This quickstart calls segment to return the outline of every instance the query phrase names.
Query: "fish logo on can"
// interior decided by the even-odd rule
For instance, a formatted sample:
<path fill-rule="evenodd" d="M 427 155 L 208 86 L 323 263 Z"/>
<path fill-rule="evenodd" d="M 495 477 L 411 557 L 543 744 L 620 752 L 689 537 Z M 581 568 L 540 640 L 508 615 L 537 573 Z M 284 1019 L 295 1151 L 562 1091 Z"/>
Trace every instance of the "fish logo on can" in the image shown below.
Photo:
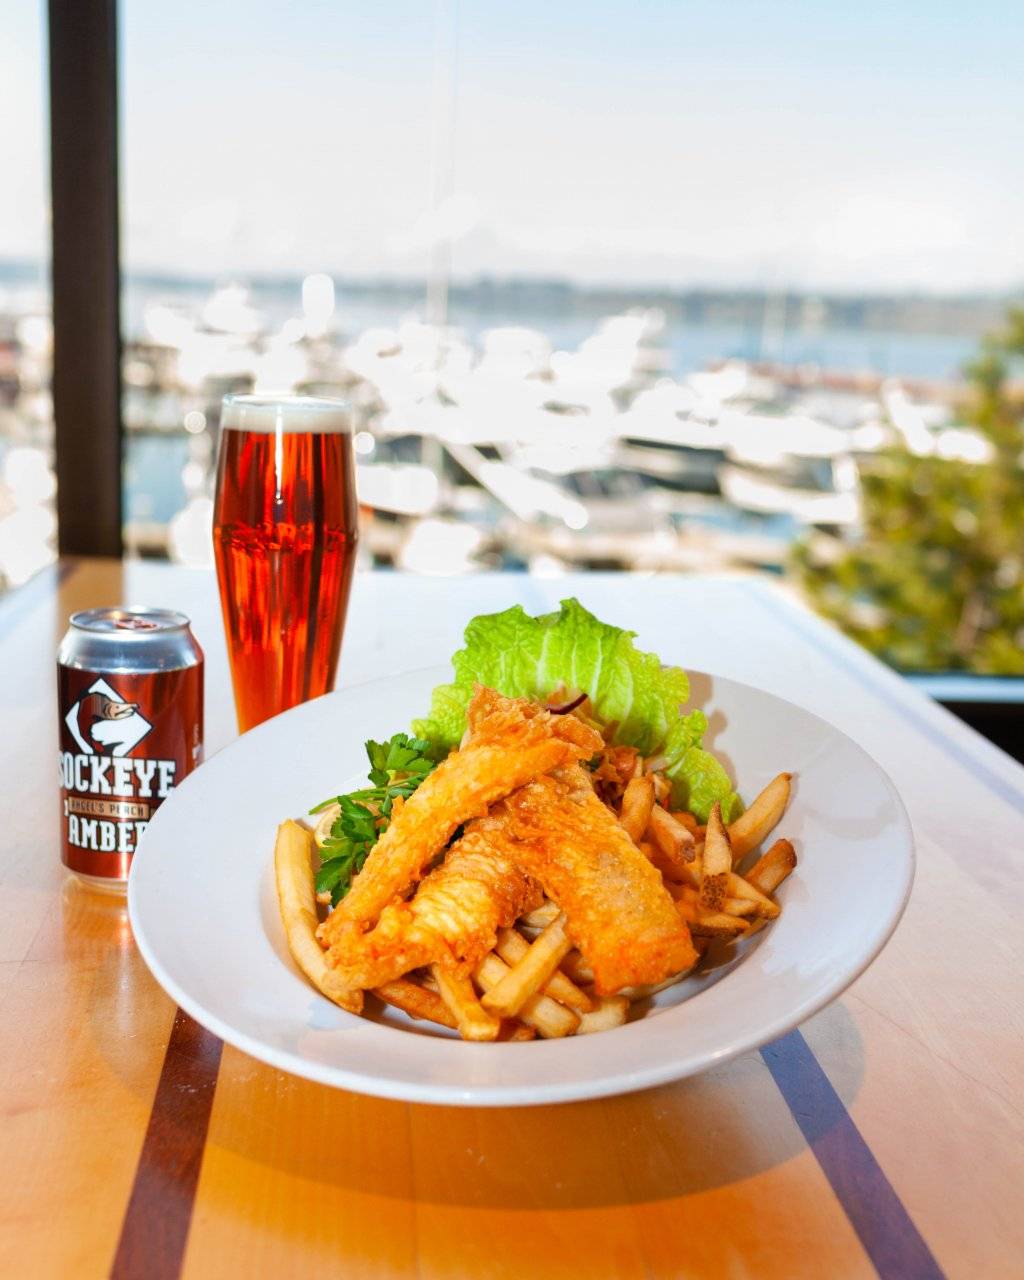
<path fill-rule="evenodd" d="M 138 841 L 156 810 L 176 784 L 201 761 L 203 740 L 203 656 L 183 614 L 161 609 L 97 609 L 75 614 L 58 654 L 62 860 L 77 875 L 108 888 L 123 888 Z"/>
<path fill-rule="evenodd" d="M 65 717 L 65 723 L 76 743 L 84 754 L 102 754 L 120 758 L 134 749 L 151 730 L 153 726 L 140 714 L 137 703 L 126 702 L 116 690 L 102 678 L 98 678 L 72 706 Z"/>

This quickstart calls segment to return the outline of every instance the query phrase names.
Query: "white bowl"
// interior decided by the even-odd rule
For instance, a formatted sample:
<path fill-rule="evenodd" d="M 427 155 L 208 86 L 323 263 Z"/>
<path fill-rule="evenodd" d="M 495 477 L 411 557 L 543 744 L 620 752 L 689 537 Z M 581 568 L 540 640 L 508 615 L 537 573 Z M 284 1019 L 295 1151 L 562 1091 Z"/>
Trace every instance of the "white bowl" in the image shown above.
<path fill-rule="evenodd" d="M 881 768 L 845 735 L 804 709 L 756 689 L 717 676 L 691 675 L 694 702 L 710 714 L 707 742 L 718 753 L 747 801 L 782 769 L 795 774 L 794 797 L 777 833 L 794 841 L 800 865 L 778 892 L 783 915 L 742 947 L 719 951 L 708 968 L 636 1009 L 634 1020 L 610 1032 L 561 1040 L 492 1044 L 469 1044 L 390 1009 L 373 1019 L 346 1014 L 312 989 L 289 958 L 273 885 L 272 847 L 278 822 L 365 778 L 364 739 L 386 738 L 426 710 L 432 686 L 451 677 L 447 666 L 390 677 L 317 699 L 263 724 L 213 757 L 171 793 L 144 834 L 132 868 L 128 896 L 131 921 L 140 950 L 157 980 L 179 1006 L 222 1039 L 277 1068 L 326 1084 L 391 1098 L 466 1105 L 530 1105 L 624 1093 L 698 1072 L 781 1036 L 840 994 L 878 954 L 898 922 L 911 888 L 914 862 L 911 830 L 900 799 Z"/>

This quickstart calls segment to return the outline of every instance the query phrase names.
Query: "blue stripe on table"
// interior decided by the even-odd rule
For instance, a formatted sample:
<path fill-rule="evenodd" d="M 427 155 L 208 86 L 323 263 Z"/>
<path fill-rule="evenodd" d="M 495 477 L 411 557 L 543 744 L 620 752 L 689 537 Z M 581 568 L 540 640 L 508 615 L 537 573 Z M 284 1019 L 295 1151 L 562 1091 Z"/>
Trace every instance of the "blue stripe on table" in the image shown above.
<path fill-rule="evenodd" d="M 223 1045 L 220 1040 L 178 1008 L 176 1012 L 109 1280 L 177 1280 L 181 1273 L 218 1076 Z"/>
<path fill-rule="evenodd" d="M 868 1255 L 882 1280 L 942 1280 L 943 1272 L 799 1030 L 794 1030 L 760 1052 L 793 1116 Z"/>

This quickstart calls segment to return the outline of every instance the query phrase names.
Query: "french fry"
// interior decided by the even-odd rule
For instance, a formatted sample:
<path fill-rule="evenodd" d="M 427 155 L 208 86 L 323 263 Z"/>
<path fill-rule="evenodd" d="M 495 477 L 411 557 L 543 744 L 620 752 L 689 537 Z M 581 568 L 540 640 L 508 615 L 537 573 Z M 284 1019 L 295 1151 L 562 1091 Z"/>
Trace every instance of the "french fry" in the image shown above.
<path fill-rule="evenodd" d="M 386 1003 L 403 1010 L 411 1017 L 434 1022 L 453 1029 L 457 1027 L 457 1021 L 441 997 L 436 992 L 427 990 L 415 983 L 406 979 L 397 979 L 374 989 L 374 994 Z"/>
<path fill-rule="evenodd" d="M 559 967 L 554 972 L 542 990 L 546 994 L 580 1013 L 590 1012 L 594 1004 L 589 996 L 576 985 Z M 523 960 L 530 950 L 530 945 L 516 929 L 499 929 L 495 949 L 500 958 L 513 967 Z"/>
<path fill-rule="evenodd" d="M 647 827 L 655 801 L 655 786 L 652 775 L 643 774 L 630 780 L 624 790 L 618 821 L 634 843 L 639 843 Z"/>
<path fill-rule="evenodd" d="M 657 848 L 661 856 L 659 860 L 662 867 L 669 867 L 672 879 L 687 881 L 690 877 L 690 865 L 694 860 L 695 841 L 692 834 L 665 809 L 657 805 L 650 812 L 646 832 L 647 837 Z"/>
<path fill-rule="evenodd" d="M 738 899 L 750 903 L 754 914 L 770 919 L 777 918 L 780 913 L 780 907 L 769 897 L 744 877 L 732 872 L 728 877 L 726 893 L 734 899 Z"/>
<path fill-rule="evenodd" d="M 608 1030 L 624 1024 L 628 1013 L 629 1001 L 624 995 L 600 997 L 595 1008 L 581 1017 L 577 1034 L 588 1034 Z"/>
<path fill-rule="evenodd" d="M 725 897 L 722 903 L 722 910 L 725 914 L 737 917 L 750 917 L 757 915 L 757 903 L 751 899 L 735 897 Z"/>
<path fill-rule="evenodd" d="M 655 790 L 655 803 L 660 806 L 664 806 L 668 803 L 671 793 L 671 783 L 664 773 L 656 772 L 649 775 L 653 778 Z"/>
<path fill-rule="evenodd" d="M 528 948 L 525 954 L 494 987 L 487 991 L 481 1001 L 485 1009 L 500 1017 L 515 1017 L 529 997 L 541 991 L 573 946 L 566 930 L 564 915 L 559 915 Z"/>
<path fill-rule="evenodd" d="M 691 831 L 671 813 L 659 805 L 651 813 L 647 829 L 648 835 L 664 852 L 681 855 L 688 863 L 694 859 L 695 839 Z"/>
<path fill-rule="evenodd" d="M 571 951 L 561 962 L 560 968 L 573 982 L 584 986 L 592 984 L 594 980 L 594 974 L 592 968 L 578 951 Z"/>
<path fill-rule="evenodd" d="M 705 946 L 701 945 L 712 938 L 733 938 L 739 936 L 747 927 L 749 920 L 745 917 L 730 915 L 723 911 L 708 911 L 700 905 L 698 893 L 691 890 L 684 890 L 683 895 L 675 901 L 676 911 L 687 924 L 693 937 L 695 947 L 701 954 Z"/>
<path fill-rule="evenodd" d="M 639 847 L 641 851 L 662 875 L 667 887 L 671 888 L 675 884 L 697 884 L 697 877 L 691 864 L 684 862 L 674 862 L 665 856 L 659 847 L 649 840 L 641 840 Z"/>
<path fill-rule="evenodd" d="M 751 887 L 765 894 L 772 894 L 796 867 L 797 860 L 794 848 L 788 839 L 778 839 L 754 865 L 744 878 Z"/>
<path fill-rule="evenodd" d="M 532 1040 L 537 1037 L 536 1029 L 518 1020 L 502 1020 L 501 1028 L 497 1039 L 502 1042 L 519 1042 Z"/>
<path fill-rule="evenodd" d="M 791 773 L 781 773 L 770 782 L 756 798 L 748 809 L 728 827 L 735 862 L 739 862 L 744 856 L 759 845 L 780 820 L 788 804 L 791 790 Z"/>
<path fill-rule="evenodd" d="M 300 969 L 322 994 L 349 1012 L 358 1013 L 362 1011 L 363 993 L 346 985 L 337 972 L 328 966 L 324 952 L 316 938 L 318 924 L 312 856 L 314 851 L 314 839 L 310 832 L 294 821 L 288 820 L 278 826 L 275 848 L 275 875 L 278 903 L 290 953 Z"/>
<path fill-rule="evenodd" d="M 706 913 L 697 913 L 696 919 L 688 922 L 691 933 L 696 936 L 701 937 L 731 939 L 739 936 L 747 931 L 748 923 L 745 918 L 729 915 L 723 912 L 710 912 Z"/>
<path fill-rule="evenodd" d="M 659 848 L 650 839 L 640 839 L 637 846 L 646 858 L 661 872 L 663 877 L 667 879 L 673 878 L 671 863 L 664 859 Z"/>
<path fill-rule="evenodd" d="M 698 896 L 697 891 L 684 886 L 675 897 L 675 905 L 678 913 L 685 922 L 690 923 L 696 920 L 701 910 L 698 903 Z"/>
<path fill-rule="evenodd" d="M 561 1038 L 574 1033 L 579 1025 L 580 1016 L 545 995 L 533 995 L 526 1001 L 519 1013 L 519 1020 L 532 1027 L 544 1038 Z M 508 966 L 492 951 L 480 961 L 475 972 L 476 981 L 485 992 L 491 989 L 510 971 Z"/>
<path fill-rule="evenodd" d="M 720 912 L 733 864 L 733 859 L 729 839 L 721 819 L 720 803 L 716 802 L 709 814 L 700 881 L 699 900 L 701 907 L 710 912 Z"/>
<path fill-rule="evenodd" d="M 491 1041 L 497 1038 L 500 1028 L 500 1020 L 482 1007 L 469 978 L 452 973 L 434 964 L 431 971 L 438 985 L 440 996 L 455 1018 L 462 1039 L 473 1041 Z"/>
<path fill-rule="evenodd" d="M 674 896 L 678 896 L 677 890 L 685 888 L 695 890 L 700 887 L 703 865 L 703 845 L 699 845 L 692 862 L 682 861 L 671 866 L 655 847 L 650 858 L 662 873 L 670 893 Z"/>
<path fill-rule="evenodd" d="M 531 928 L 542 929 L 557 919 L 560 913 L 560 909 L 552 900 L 546 900 L 541 906 L 523 915 L 520 919 L 519 924 Z"/>
<path fill-rule="evenodd" d="M 698 832 L 702 830 L 694 815 L 687 811 L 673 811 L 672 816 L 692 833 L 696 839 Z"/>

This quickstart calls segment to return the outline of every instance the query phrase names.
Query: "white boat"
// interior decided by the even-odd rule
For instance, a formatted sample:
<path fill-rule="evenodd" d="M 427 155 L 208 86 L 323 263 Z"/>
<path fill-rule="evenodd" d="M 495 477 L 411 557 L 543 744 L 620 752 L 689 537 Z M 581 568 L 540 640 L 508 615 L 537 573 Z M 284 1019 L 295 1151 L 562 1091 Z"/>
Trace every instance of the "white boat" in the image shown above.
<path fill-rule="evenodd" d="M 855 489 L 845 487 L 839 491 L 819 491 L 793 488 L 764 474 L 757 474 L 745 469 L 726 464 L 720 469 L 721 490 L 726 500 L 742 510 L 761 513 L 788 513 L 804 525 L 846 526 L 858 524 L 860 517 L 858 494 Z"/>

